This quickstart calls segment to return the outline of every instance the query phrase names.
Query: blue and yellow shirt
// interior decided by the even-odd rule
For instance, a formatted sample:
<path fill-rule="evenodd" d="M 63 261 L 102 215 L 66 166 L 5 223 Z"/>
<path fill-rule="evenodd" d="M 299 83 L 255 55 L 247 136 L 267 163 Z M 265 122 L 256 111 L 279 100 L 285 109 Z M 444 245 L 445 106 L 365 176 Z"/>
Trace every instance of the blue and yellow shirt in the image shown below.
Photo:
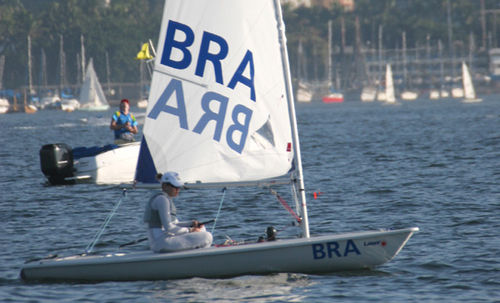
<path fill-rule="evenodd" d="M 138 125 L 137 121 L 132 113 L 130 113 L 126 115 L 119 111 L 117 111 L 113 114 L 112 118 L 114 122 L 115 121 L 117 125 L 123 125 L 129 122 L 132 127 Z M 114 130 L 115 139 L 119 139 L 121 134 L 126 133 L 130 133 L 127 129 L 123 128 L 122 129 Z"/>

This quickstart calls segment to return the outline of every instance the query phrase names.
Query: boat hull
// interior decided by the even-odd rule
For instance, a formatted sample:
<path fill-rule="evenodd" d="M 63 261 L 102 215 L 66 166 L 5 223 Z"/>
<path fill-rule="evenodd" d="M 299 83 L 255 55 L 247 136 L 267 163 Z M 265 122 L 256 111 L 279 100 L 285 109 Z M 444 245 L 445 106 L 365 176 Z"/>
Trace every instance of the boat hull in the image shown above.
<path fill-rule="evenodd" d="M 289 273 L 322 274 L 340 271 L 372 268 L 387 262 L 396 256 L 411 236 L 419 228 L 407 228 L 402 230 L 358 232 L 324 236 L 220 247 L 214 247 L 181 252 L 157 254 L 149 252 L 133 253 L 120 253 L 96 256 L 75 256 L 63 258 L 43 260 L 26 264 L 21 271 L 21 278 L 26 281 L 115 281 L 160 280 L 200 277 L 207 278 L 216 278 L 255 274 Z"/>
<path fill-rule="evenodd" d="M 75 160 L 74 165 L 75 170 L 74 177 L 67 179 L 71 179 L 78 183 L 114 184 L 132 183 L 134 179 L 136 166 L 140 148 L 140 143 L 138 142 L 122 145 L 117 148 L 101 153 L 91 157 L 85 157 Z"/>
<path fill-rule="evenodd" d="M 40 157 L 41 169 L 51 185 L 83 183 L 108 184 L 120 184 L 133 182 L 140 148 L 140 142 L 131 143 L 107 148 L 109 146 L 101 147 L 96 151 L 95 147 L 88 148 L 83 147 L 72 149 L 68 145 L 60 143 L 44 145 L 40 151 Z"/>
<path fill-rule="evenodd" d="M 329 94 L 331 95 L 324 96 L 322 99 L 323 103 L 341 103 L 344 101 L 344 97 L 343 94 Z"/>

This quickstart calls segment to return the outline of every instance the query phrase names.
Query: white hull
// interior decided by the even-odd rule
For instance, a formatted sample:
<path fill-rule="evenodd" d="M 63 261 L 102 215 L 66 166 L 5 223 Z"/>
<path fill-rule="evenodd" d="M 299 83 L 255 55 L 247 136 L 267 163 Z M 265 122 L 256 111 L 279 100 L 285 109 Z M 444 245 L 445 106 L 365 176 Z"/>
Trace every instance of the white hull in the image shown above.
<path fill-rule="evenodd" d="M 85 111 L 105 111 L 109 109 L 110 107 L 110 106 L 106 104 L 104 105 L 99 105 L 95 106 L 89 105 L 81 105 L 79 109 Z"/>
<path fill-rule="evenodd" d="M 4 114 L 4 113 L 8 112 L 9 108 L 10 108 L 10 104 L 8 100 L 3 98 L 0 98 L 0 114 Z"/>
<path fill-rule="evenodd" d="M 452 87 L 451 94 L 452 98 L 460 98 L 464 97 L 464 92 L 463 88 L 457 87 L 453 88 Z"/>
<path fill-rule="evenodd" d="M 48 97 L 43 97 L 40 102 L 40 107 L 42 110 L 47 109 L 60 109 L 61 107 L 61 99 L 57 96 L 46 96 Z"/>
<path fill-rule="evenodd" d="M 296 98 L 298 102 L 311 102 L 312 100 L 312 93 L 308 90 L 303 88 L 299 88 L 297 91 L 297 95 Z"/>
<path fill-rule="evenodd" d="M 95 256 L 75 256 L 37 261 L 24 265 L 21 271 L 21 277 L 26 281 L 36 280 L 51 281 L 123 281 L 176 279 L 196 277 L 211 278 L 227 277 L 251 274 L 294 273 L 317 274 L 339 271 L 372 268 L 387 262 L 396 256 L 411 236 L 419 228 L 408 228 L 399 230 L 360 232 L 305 238 L 223 247 L 214 247 L 181 252 L 157 254 L 151 252 L 129 253 L 119 253 Z"/>
<path fill-rule="evenodd" d="M 441 90 L 440 93 L 440 97 L 443 98 L 449 98 L 449 96 L 450 96 L 448 91 L 444 90 Z"/>
<path fill-rule="evenodd" d="M 74 160 L 75 176 L 71 178 L 66 178 L 69 180 L 74 180 L 78 183 L 115 184 L 132 183 L 134 179 L 136 166 L 140 148 L 140 142 L 135 142 L 129 144 L 123 145 L 118 148 L 101 153 L 95 156 L 79 158 Z"/>
<path fill-rule="evenodd" d="M 416 100 L 418 97 L 418 93 L 411 91 L 405 91 L 401 93 L 401 98 L 402 100 L 411 101 Z"/>
<path fill-rule="evenodd" d="M 140 108 L 147 108 L 148 104 L 148 100 L 146 99 L 144 99 L 137 102 L 137 107 Z"/>
<path fill-rule="evenodd" d="M 80 103 L 75 99 L 62 99 L 61 102 L 61 109 L 64 111 L 71 112 L 80 108 Z"/>
<path fill-rule="evenodd" d="M 461 101 L 464 103 L 475 103 L 482 102 L 482 98 L 465 98 Z"/>
<path fill-rule="evenodd" d="M 377 93 L 377 101 L 379 101 L 383 102 L 387 100 L 387 97 L 385 91 L 381 91 Z"/>
<path fill-rule="evenodd" d="M 370 87 L 367 87 L 363 88 L 360 98 L 362 102 L 371 102 L 375 100 L 377 96 L 377 92 L 375 88 Z"/>
<path fill-rule="evenodd" d="M 440 98 L 440 92 L 437 90 L 431 90 L 429 94 L 429 98 L 432 100 L 436 100 Z"/>

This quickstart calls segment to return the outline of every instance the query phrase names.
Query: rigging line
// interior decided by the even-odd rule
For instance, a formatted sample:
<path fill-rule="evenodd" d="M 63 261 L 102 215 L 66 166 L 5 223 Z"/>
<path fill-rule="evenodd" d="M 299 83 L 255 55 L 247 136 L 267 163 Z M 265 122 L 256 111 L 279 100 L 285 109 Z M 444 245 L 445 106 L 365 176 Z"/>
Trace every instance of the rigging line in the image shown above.
<path fill-rule="evenodd" d="M 295 203 L 295 210 L 298 212 L 300 216 L 302 216 L 301 211 L 299 200 L 299 196 L 298 195 L 296 185 L 297 185 L 296 182 L 293 182 L 291 185 L 292 196 Z"/>
<path fill-rule="evenodd" d="M 214 232 L 217 222 L 219 216 L 223 203 L 227 189 L 225 186 L 222 190 L 222 195 L 219 207 L 215 218 L 213 226 L 211 232 L 213 237 Z"/>
<path fill-rule="evenodd" d="M 127 195 L 127 191 L 124 187 L 122 194 L 122 196 L 110 213 L 102 225 L 100 230 L 98 231 L 94 237 L 92 242 L 86 247 L 85 252 L 87 254 L 91 253 L 95 245 L 98 241 L 108 224 L 113 216 L 116 212 L 119 207 L 126 196 Z"/>
<path fill-rule="evenodd" d="M 297 221 L 299 224 L 302 220 L 302 218 L 300 218 L 286 202 L 275 190 L 270 189 L 270 192 L 277 197 L 278 201 L 285 207 L 285 209 L 289 211 L 289 212 Z"/>

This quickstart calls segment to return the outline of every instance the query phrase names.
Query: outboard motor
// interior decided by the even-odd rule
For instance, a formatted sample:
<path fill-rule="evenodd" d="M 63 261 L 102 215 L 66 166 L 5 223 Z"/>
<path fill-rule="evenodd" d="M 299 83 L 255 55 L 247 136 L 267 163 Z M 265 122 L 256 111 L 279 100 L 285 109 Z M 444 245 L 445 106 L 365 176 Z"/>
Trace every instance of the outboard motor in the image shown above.
<path fill-rule="evenodd" d="M 54 144 L 48 144 L 43 146 L 40 150 L 40 162 L 42 171 L 52 185 L 69 184 L 75 184 L 74 180 L 64 180 L 68 177 L 73 177 L 73 155 L 71 147 L 63 143 L 58 143 Z"/>

